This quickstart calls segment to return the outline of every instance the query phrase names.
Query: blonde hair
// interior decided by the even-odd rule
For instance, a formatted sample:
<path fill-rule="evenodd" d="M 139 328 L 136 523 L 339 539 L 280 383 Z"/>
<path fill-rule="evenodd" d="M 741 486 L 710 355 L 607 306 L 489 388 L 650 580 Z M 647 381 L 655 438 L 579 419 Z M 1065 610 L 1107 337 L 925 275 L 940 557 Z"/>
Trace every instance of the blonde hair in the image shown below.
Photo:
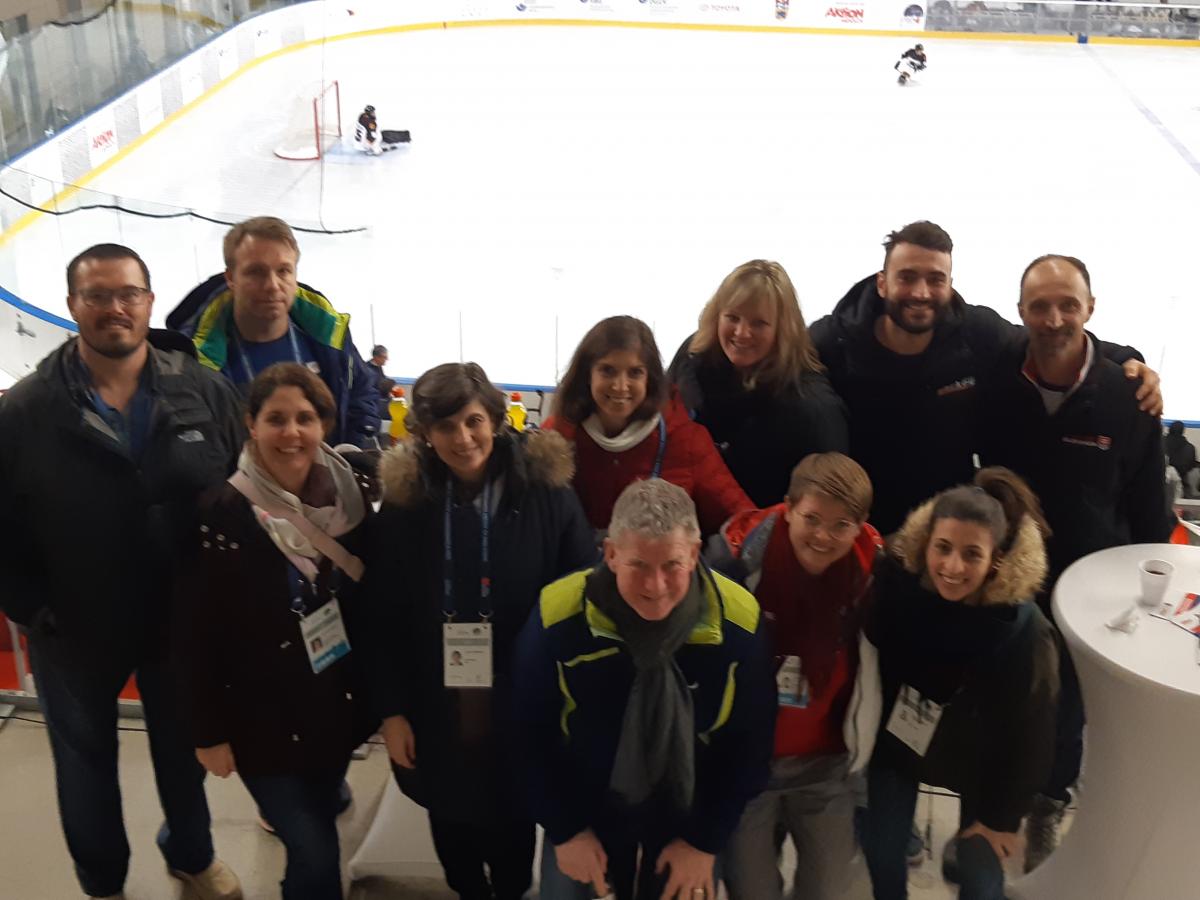
<path fill-rule="evenodd" d="M 802 374 L 825 371 L 807 330 L 794 286 L 783 267 L 777 261 L 753 260 L 736 267 L 722 282 L 701 313 L 697 330 L 689 347 L 690 353 L 716 359 L 722 352 L 716 335 L 721 315 L 729 310 L 763 303 L 774 318 L 776 328 L 775 343 L 767 358 L 745 379 L 748 388 L 763 383 L 783 383 L 799 381 Z"/>

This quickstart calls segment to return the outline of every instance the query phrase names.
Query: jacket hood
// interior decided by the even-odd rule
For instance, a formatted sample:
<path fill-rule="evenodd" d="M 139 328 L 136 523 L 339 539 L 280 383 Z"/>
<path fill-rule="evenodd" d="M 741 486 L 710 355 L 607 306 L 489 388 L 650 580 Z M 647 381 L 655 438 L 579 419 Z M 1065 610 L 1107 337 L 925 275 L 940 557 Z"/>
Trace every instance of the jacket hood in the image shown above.
<path fill-rule="evenodd" d="M 1032 518 L 1025 514 L 1009 551 L 1003 557 L 997 570 L 986 584 L 983 595 L 983 605 L 1018 605 L 1033 598 L 1042 585 L 1048 570 L 1044 542 L 1039 528 Z M 932 513 L 935 500 L 929 500 L 910 513 L 904 524 L 891 539 L 889 550 L 908 573 L 920 576 L 924 571 L 924 556 L 932 528 Z"/>
<path fill-rule="evenodd" d="M 884 302 L 876 287 L 876 274 L 871 274 L 851 287 L 835 307 L 832 316 L 846 332 L 859 336 L 874 334 L 875 321 L 884 311 Z M 944 330 L 947 324 L 959 325 L 965 313 L 967 304 L 957 291 L 953 291 L 949 307 L 939 321 L 938 330 Z"/>
<path fill-rule="evenodd" d="M 167 321 L 170 326 L 190 336 L 195 346 L 199 362 L 217 372 L 223 370 L 228 357 L 228 338 L 233 315 L 233 298 L 222 274 L 213 276 L 193 290 L 178 307 L 169 314 Z M 349 314 L 338 313 L 324 295 L 310 286 L 300 283 L 289 315 L 293 323 L 310 338 L 325 346 L 339 350 L 344 349 L 350 321 Z"/>
<path fill-rule="evenodd" d="M 554 488 L 569 487 L 575 472 L 573 452 L 566 439 L 556 431 L 538 430 L 516 434 L 506 429 L 497 434 L 490 463 L 496 462 L 505 476 L 510 491 L 532 483 Z M 433 452 L 414 438 L 408 438 L 382 455 L 379 465 L 379 479 L 382 485 L 384 502 L 407 508 L 415 507 L 430 496 L 433 477 L 446 471 Z"/>

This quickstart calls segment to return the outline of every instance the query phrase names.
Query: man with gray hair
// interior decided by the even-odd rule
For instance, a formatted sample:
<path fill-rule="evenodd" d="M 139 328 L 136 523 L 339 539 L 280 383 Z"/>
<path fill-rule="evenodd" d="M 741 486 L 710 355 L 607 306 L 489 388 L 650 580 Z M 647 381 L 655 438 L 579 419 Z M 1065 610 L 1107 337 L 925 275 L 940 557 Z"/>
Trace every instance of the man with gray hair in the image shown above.
<path fill-rule="evenodd" d="M 700 531 L 693 502 L 681 488 L 659 479 L 631 483 L 618 498 L 604 545 L 604 563 L 547 585 L 519 641 L 514 666 L 517 760 L 531 812 L 547 832 L 540 879 L 543 900 L 572 900 L 594 896 L 639 897 L 696 900 L 716 898 L 712 864 L 736 826 L 745 804 L 765 785 L 772 748 L 775 699 L 758 603 L 745 589 L 700 564 Z"/>

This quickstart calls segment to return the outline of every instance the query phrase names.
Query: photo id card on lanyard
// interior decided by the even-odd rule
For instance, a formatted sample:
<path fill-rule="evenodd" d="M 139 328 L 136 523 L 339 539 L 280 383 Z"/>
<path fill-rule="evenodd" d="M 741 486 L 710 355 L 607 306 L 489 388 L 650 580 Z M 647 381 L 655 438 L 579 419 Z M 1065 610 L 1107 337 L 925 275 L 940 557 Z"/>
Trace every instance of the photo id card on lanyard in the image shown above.
<path fill-rule="evenodd" d="M 350 653 L 351 648 L 345 630 L 344 624 L 337 599 L 333 598 L 312 613 L 301 618 L 300 627 L 303 641 L 313 672 L 319 674 L 338 660 Z"/>
<path fill-rule="evenodd" d="M 810 701 L 810 695 L 808 679 L 803 675 L 800 657 L 791 655 L 784 657 L 783 662 L 776 674 L 777 700 L 780 706 L 795 708 L 808 708 Z"/>
<path fill-rule="evenodd" d="M 926 755 L 943 713 L 944 706 L 923 697 L 916 689 L 903 685 L 898 695 L 887 725 L 887 731 L 893 735 L 921 757 Z"/>
<path fill-rule="evenodd" d="M 485 481 L 481 501 L 481 541 L 479 623 L 455 623 L 456 610 L 453 594 L 453 569 L 452 484 L 447 480 L 444 516 L 444 543 L 443 654 L 444 686 L 450 688 L 491 688 L 493 684 L 493 632 L 491 622 L 489 543 L 491 515 L 491 482 Z"/>

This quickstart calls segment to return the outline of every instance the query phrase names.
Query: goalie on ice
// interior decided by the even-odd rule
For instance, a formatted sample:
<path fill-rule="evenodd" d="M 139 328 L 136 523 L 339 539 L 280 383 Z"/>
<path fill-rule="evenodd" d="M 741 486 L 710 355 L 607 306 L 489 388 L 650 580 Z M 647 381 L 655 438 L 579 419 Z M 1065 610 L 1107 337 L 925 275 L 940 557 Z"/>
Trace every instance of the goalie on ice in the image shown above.
<path fill-rule="evenodd" d="M 374 105 L 367 105 L 358 118 L 355 130 L 355 146 L 363 152 L 374 155 L 380 155 L 387 151 L 396 149 L 399 145 L 411 142 L 410 131 L 379 130 Z"/>
<path fill-rule="evenodd" d="M 918 72 L 924 70 L 927 64 L 927 57 L 922 44 L 918 43 L 913 47 L 905 51 L 895 65 L 894 69 L 899 72 L 898 83 L 904 85 Z"/>

